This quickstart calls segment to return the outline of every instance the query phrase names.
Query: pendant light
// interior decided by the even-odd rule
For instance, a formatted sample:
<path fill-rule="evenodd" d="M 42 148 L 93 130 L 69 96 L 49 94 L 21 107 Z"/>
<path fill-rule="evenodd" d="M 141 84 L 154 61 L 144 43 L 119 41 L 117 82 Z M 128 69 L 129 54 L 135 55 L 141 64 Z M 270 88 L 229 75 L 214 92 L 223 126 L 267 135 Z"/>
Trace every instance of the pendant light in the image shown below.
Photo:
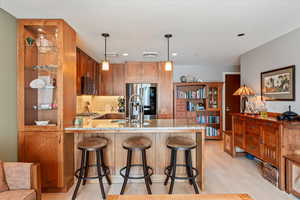
<path fill-rule="evenodd" d="M 169 41 L 172 36 L 172 34 L 167 34 L 166 33 L 165 38 L 167 38 L 167 43 L 168 41 L 167 45 L 168 43 L 167 49 L 168 53 L 167 51 L 168 58 L 167 62 L 165 64 L 165 70 L 168 71 L 172 71 L 172 62 L 170 60 L 169 53 L 170 55 L 169 45 Z"/>
<path fill-rule="evenodd" d="M 103 62 L 102 60 L 102 70 L 104 71 L 108 71 L 109 69 L 109 63 L 107 59 L 107 46 L 106 48 L 107 44 L 106 46 L 107 38 L 108 36 L 109 38 L 109 34 L 107 33 L 102 33 L 103 38 L 104 36 L 105 42 L 105 54 L 104 52 L 105 58 Z"/>

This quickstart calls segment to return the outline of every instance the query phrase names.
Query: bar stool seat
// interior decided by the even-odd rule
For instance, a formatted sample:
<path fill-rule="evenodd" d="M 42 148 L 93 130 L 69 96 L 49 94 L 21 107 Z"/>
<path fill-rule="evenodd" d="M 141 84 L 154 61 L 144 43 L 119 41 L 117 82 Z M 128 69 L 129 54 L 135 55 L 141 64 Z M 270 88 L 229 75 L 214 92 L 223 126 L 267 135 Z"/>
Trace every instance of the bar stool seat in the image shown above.
<path fill-rule="evenodd" d="M 122 144 L 123 148 L 127 150 L 127 162 L 126 166 L 120 169 L 120 174 L 124 179 L 124 180 L 120 194 L 124 194 L 128 179 L 144 179 L 145 181 L 146 187 L 148 194 L 152 194 L 150 186 L 152 184 L 151 175 L 153 175 L 153 169 L 149 166 L 147 165 L 146 150 L 152 147 L 152 142 L 149 138 L 142 136 L 135 136 L 133 137 L 127 138 Z M 142 156 L 142 164 L 132 164 L 132 155 L 133 151 L 140 151 Z M 132 167 L 142 167 L 143 169 L 143 176 L 130 176 L 130 171 Z"/>
<path fill-rule="evenodd" d="M 78 180 L 71 200 L 75 200 L 80 186 L 82 181 L 83 181 L 83 185 L 85 185 L 87 180 L 96 179 L 98 179 L 103 200 L 107 198 L 106 197 L 103 184 L 103 177 L 106 177 L 108 184 L 111 185 L 111 181 L 109 177 L 110 172 L 109 168 L 105 165 L 103 149 L 107 146 L 108 142 L 109 141 L 105 138 L 101 137 L 90 137 L 92 138 L 87 138 L 82 141 L 78 143 L 78 149 L 82 151 L 81 165 L 80 168 L 75 171 L 75 176 Z M 90 152 L 95 152 L 96 156 L 96 164 L 89 164 L 89 156 Z M 97 169 L 97 176 L 88 176 L 88 172 L 90 167 L 96 167 Z"/>
<path fill-rule="evenodd" d="M 122 144 L 125 149 L 140 149 L 138 150 L 146 149 L 150 148 L 152 145 L 152 141 L 148 138 L 144 136 L 136 136 L 128 138 L 122 143 L 124 144 Z"/>
<path fill-rule="evenodd" d="M 105 138 L 91 137 L 93 138 L 89 138 L 85 139 L 82 141 L 78 143 L 78 148 L 82 150 L 93 151 L 106 147 L 108 143 L 108 140 Z"/>
<path fill-rule="evenodd" d="M 167 143 L 167 147 L 171 148 L 175 148 L 179 150 L 186 150 L 195 148 L 197 146 L 194 140 L 191 138 L 186 137 L 182 136 L 176 136 L 168 138 Z"/>
<path fill-rule="evenodd" d="M 176 179 L 187 180 L 188 180 L 190 184 L 194 186 L 195 193 L 199 194 L 199 190 L 196 181 L 196 177 L 197 177 L 199 173 L 197 169 L 193 167 L 192 162 L 192 157 L 191 150 L 197 147 L 197 145 L 195 141 L 191 138 L 182 136 L 172 136 L 174 137 L 169 137 L 167 140 L 167 147 L 172 150 L 171 151 L 170 165 L 165 168 L 165 175 L 167 176 L 165 180 L 164 185 L 168 185 L 169 178 L 171 178 L 171 184 L 169 190 L 169 194 L 173 193 L 174 184 Z M 177 164 L 177 153 L 179 150 L 184 151 L 185 155 L 185 164 Z M 177 176 L 176 173 L 176 168 L 178 167 L 185 167 L 187 176 Z"/>

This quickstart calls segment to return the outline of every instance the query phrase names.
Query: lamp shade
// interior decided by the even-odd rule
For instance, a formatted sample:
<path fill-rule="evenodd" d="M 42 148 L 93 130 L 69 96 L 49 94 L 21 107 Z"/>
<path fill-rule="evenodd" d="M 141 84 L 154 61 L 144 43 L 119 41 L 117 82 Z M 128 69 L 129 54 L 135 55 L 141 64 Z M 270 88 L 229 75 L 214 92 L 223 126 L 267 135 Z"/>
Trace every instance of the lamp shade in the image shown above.
<path fill-rule="evenodd" d="M 109 69 L 109 62 L 107 61 L 103 61 L 102 64 L 102 70 L 104 71 L 108 71 Z"/>
<path fill-rule="evenodd" d="M 167 61 L 165 64 L 165 70 L 168 71 L 172 71 L 172 62 L 171 61 Z"/>
<path fill-rule="evenodd" d="M 238 90 L 235 91 L 233 95 L 238 96 L 246 96 L 255 95 L 255 92 L 250 88 L 245 85 L 241 86 Z"/>

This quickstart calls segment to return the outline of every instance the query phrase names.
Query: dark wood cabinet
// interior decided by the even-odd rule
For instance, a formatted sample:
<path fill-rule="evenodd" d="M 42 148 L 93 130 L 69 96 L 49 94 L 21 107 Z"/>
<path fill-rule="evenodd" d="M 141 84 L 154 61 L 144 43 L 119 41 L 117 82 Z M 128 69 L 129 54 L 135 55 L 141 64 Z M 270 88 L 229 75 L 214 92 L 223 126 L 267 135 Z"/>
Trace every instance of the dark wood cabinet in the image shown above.
<path fill-rule="evenodd" d="M 142 75 L 143 74 L 142 63 L 140 62 L 126 62 L 125 65 L 125 83 L 141 83 L 143 82 Z"/>
<path fill-rule="evenodd" d="M 239 147 L 243 149 L 245 148 L 245 131 L 244 133 L 245 127 L 245 120 L 241 118 L 236 118 L 236 120 L 234 124 L 233 122 L 234 138 L 234 142 L 235 146 Z"/>
<path fill-rule="evenodd" d="M 233 139 L 232 150 L 232 155 L 237 156 L 236 147 L 238 147 L 255 156 L 261 160 L 270 164 L 277 168 L 279 173 L 279 188 L 283 191 L 285 188 L 285 163 L 284 156 L 289 154 L 293 154 L 295 151 L 300 150 L 299 144 L 300 132 L 300 122 L 294 122 L 280 121 L 276 120 L 276 114 L 269 113 L 270 117 L 264 118 L 257 116 L 241 114 L 233 114 L 232 127 L 233 127 L 232 134 Z"/>
<path fill-rule="evenodd" d="M 155 83 L 159 82 L 159 63 L 157 62 L 142 62 L 142 79 L 144 80 L 143 82 Z"/>
<path fill-rule="evenodd" d="M 262 132 L 262 136 L 261 141 L 262 139 L 263 149 L 262 156 L 265 161 L 270 163 L 273 165 L 278 166 L 279 146 L 279 127 L 277 124 L 271 123 L 264 123 L 261 130 Z"/>
<path fill-rule="evenodd" d="M 60 162 L 62 159 L 62 135 L 57 132 L 44 132 L 40 133 L 34 132 L 25 132 L 24 135 L 24 141 L 23 139 L 24 144 L 23 149 L 24 147 L 24 157 L 23 157 L 26 162 L 33 162 L 40 163 L 41 167 L 41 171 L 42 183 L 43 188 L 51 188 L 62 187 L 62 184 L 59 179 L 63 176 L 62 165 L 64 163 Z"/>
<path fill-rule="evenodd" d="M 247 120 L 245 123 L 245 127 L 248 127 L 244 129 L 245 133 L 245 147 L 246 151 L 258 157 L 261 157 L 261 149 L 262 151 L 261 142 L 261 130 L 260 132 L 261 127 L 259 123 L 257 121 L 253 120 Z"/>
<path fill-rule="evenodd" d="M 77 60 L 77 82 L 76 80 L 77 86 L 77 95 L 96 95 L 100 94 L 100 72 L 101 74 L 100 68 L 100 64 L 95 60 L 89 56 L 84 52 L 81 49 L 77 48 L 76 52 Z"/>
<path fill-rule="evenodd" d="M 102 71 L 101 74 L 101 90 L 100 95 L 103 96 L 125 96 L 125 88 L 124 73 L 125 67 L 124 69 L 124 64 L 110 64 L 110 67 L 108 71 Z"/>

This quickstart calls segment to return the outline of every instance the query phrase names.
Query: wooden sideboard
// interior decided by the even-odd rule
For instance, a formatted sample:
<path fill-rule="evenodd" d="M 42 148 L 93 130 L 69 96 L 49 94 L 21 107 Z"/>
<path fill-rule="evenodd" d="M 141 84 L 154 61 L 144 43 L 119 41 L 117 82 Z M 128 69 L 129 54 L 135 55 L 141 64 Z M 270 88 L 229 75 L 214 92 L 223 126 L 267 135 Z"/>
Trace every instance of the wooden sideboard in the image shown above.
<path fill-rule="evenodd" d="M 237 154 L 236 147 L 238 147 L 262 160 L 272 165 L 278 169 L 279 175 L 279 187 L 281 190 L 285 190 L 285 161 L 284 156 L 289 154 L 293 154 L 295 151 L 300 149 L 300 122 L 294 122 L 278 121 L 275 116 L 271 116 L 266 118 L 262 118 L 258 116 L 253 115 L 241 114 L 233 114 L 233 118 L 232 123 L 233 123 L 232 138 L 232 155 L 234 158 Z"/>

